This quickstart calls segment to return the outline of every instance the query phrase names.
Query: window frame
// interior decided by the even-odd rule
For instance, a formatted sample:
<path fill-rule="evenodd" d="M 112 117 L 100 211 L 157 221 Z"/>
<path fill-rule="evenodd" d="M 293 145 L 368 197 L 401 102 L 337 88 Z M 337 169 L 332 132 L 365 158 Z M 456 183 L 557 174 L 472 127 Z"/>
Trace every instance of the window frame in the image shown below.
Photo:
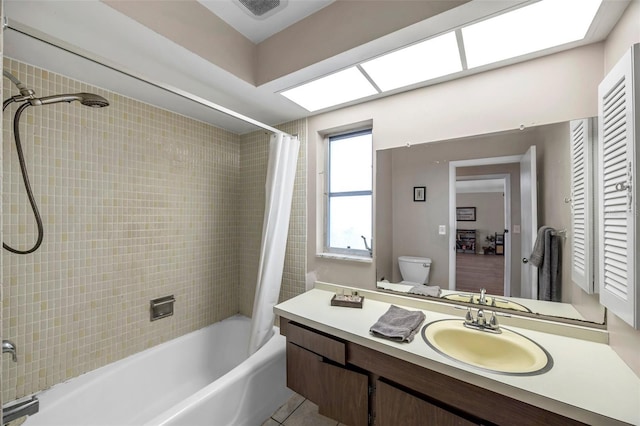
<path fill-rule="evenodd" d="M 371 181 L 370 190 L 344 191 L 332 193 L 330 185 L 331 173 L 331 142 L 333 141 L 351 138 L 363 135 L 370 135 L 373 139 L 373 131 L 372 127 L 368 127 L 358 129 L 325 135 L 325 173 L 324 185 L 325 189 L 324 194 L 324 221 L 323 252 L 330 254 L 353 256 L 353 257 L 371 259 L 373 258 L 373 230 L 374 226 L 373 219 L 373 178 L 373 140 L 371 144 L 370 161 L 371 172 Z M 367 242 L 372 250 L 334 247 L 329 245 L 331 219 L 330 208 L 331 198 L 340 197 L 345 196 L 370 196 L 371 227 L 369 240 Z"/>

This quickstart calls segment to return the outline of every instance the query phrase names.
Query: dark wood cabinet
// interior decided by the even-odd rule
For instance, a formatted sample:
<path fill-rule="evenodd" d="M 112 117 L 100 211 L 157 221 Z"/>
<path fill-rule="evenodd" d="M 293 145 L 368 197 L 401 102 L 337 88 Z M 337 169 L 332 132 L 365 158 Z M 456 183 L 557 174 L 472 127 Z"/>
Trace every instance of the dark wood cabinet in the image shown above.
<path fill-rule="evenodd" d="M 369 425 L 368 380 L 368 375 L 347 367 L 344 362 L 346 348 L 345 343 L 306 329 L 291 323 L 288 328 L 292 337 L 287 339 L 286 355 L 287 359 L 287 386 L 294 391 L 318 405 L 320 414 L 352 426 L 365 426 Z"/>
<path fill-rule="evenodd" d="M 444 409 L 434 404 L 385 382 L 381 380 L 376 380 L 376 396 L 375 401 L 376 411 L 375 424 L 378 426 L 395 426 L 399 425 L 408 426 L 439 425 L 437 426 L 478 426 L 480 423 L 472 421 Z"/>
<path fill-rule="evenodd" d="M 568 426 L 585 424 L 558 414 L 488 390 L 360 345 L 327 334 L 281 318 L 281 333 L 287 336 L 287 386 L 318 405 L 319 413 L 349 426 L 365 426 L 372 423 L 377 426 L 416 425 L 453 426 L 489 425 L 550 426 Z"/>

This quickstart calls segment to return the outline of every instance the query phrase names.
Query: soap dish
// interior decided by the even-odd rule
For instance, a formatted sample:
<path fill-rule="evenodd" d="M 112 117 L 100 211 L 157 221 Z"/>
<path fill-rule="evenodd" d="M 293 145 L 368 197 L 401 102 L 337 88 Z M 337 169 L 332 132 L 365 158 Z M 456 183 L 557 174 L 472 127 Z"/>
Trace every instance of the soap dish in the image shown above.
<path fill-rule="evenodd" d="M 341 295 L 337 294 L 332 297 L 331 302 L 331 306 L 336 306 L 358 308 L 362 308 L 363 304 L 364 296 L 354 295 Z"/>

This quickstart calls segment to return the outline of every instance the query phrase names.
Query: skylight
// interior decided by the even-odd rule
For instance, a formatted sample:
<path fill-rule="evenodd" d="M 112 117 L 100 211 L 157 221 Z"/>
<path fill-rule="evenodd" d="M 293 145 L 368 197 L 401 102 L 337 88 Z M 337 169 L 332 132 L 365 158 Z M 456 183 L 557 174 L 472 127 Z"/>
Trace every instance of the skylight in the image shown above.
<path fill-rule="evenodd" d="M 586 34 L 602 0 L 544 0 L 518 9 L 462 28 L 463 37 L 468 68 L 472 68 L 538 51 L 582 39 Z"/>
<path fill-rule="evenodd" d="M 499 62 L 584 39 L 603 0 L 541 0 L 519 8 L 397 50 L 336 73 L 280 93 L 311 112 L 338 105 L 380 93 L 409 86 L 485 65 Z"/>
<path fill-rule="evenodd" d="M 385 55 L 364 63 L 361 66 L 382 91 L 387 91 L 432 79 L 457 72 L 462 71 L 462 66 L 455 34 L 453 31 Z"/>
<path fill-rule="evenodd" d="M 328 107 L 340 104 L 379 93 L 360 71 L 355 66 L 283 92 L 281 94 L 311 112 L 319 110 Z"/>

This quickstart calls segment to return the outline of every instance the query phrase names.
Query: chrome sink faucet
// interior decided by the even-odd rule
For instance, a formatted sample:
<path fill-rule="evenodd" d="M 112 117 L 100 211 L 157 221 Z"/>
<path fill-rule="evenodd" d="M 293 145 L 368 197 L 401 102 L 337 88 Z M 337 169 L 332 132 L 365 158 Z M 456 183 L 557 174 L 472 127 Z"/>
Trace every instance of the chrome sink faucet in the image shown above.
<path fill-rule="evenodd" d="M 492 312 L 488 322 L 483 309 L 478 309 L 477 314 L 475 319 L 471 309 L 469 307 L 465 316 L 464 325 L 465 327 L 482 331 L 498 334 L 502 332 L 499 325 L 496 313 Z"/>
<path fill-rule="evenodd" d="M 479 304 L 481 305 L 485 305 L 486 303 L 486 290 L 485 288 L 481 288 L 480 291 Z"/>
<path fill-rule="evenodd" d="M 2 353 L 10 353 L 12 356 L 12 360 L 13 362 L 17 362 L 17 357 L 16 348 L 14 343 L 8 340 L 3 340 L 2 343 Z"/>

